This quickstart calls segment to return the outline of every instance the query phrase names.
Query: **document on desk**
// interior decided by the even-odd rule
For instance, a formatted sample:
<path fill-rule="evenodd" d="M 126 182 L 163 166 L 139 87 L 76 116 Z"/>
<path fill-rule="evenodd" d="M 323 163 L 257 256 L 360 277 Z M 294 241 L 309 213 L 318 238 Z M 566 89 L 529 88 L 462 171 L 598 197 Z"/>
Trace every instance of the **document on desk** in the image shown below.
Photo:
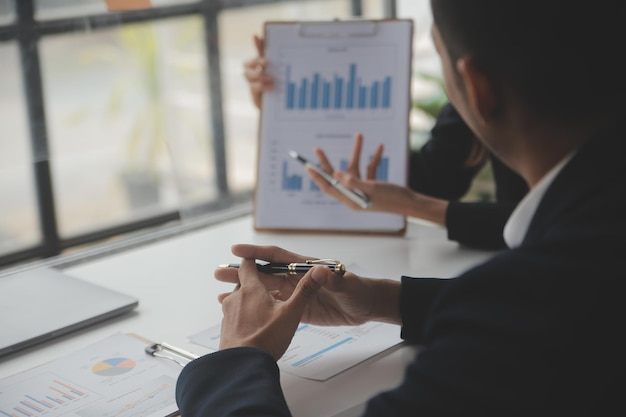
<path fill-rule="evenodd" d="M 96 417 L 160 417 L 178 415 L 178 410 L 175 401 L 175 388 L 176 380 L 182 368 L 173 362 L 150 356 L 145 353 L 146 342 L 127 334 L 117 333 L 101 341 L 56 360 L 0 380 L 0 416 L 46 416 L 50 417 L 65 416 Z"/>
<path fill-rule="evenodd" d="M 394 214 L 353 210 L 323 193 L 311 179 L 302 164 L 290 157 L 289 152 L 294 151 L 314 164 L 319 163 L 313 148 L 318 147 L 323 150 L 335 170 L 347 170 L 356 134 L 362 132 L 364 139 L 359 169 L 364 173 L 379 144 L 384 144 L 384 153 L 377 168 L 376 179 L 404 186 L 406 182 L 409 144 L 409 125 L 412 36 L 413 22 L 407 19 L 312 22 L 265 22 L 265 55 L 269 62 L 267 70 L 275 79 L 273 92 L 264 93 L 259 133 L 258 173 L 255 194 L 254 222 L 257 230 L 284 230 L 402 234 L 406 226 L 405 217 Z"/>
<path fill-rule="evenodd" d="M 286 352 L 278 362 L 279 368 L 283 371 L 298 376 L 309 379 L 324 381 L 400 343 L 400 326 L 373 322 L 358 326 L 317 326 L 305 324 L 300 324 L 291 343 Z M 217 350 L 219 345 L 220 331 L 221 326 L 217 325 L 192 336 L 190 340 L 195 343 L 209 348 Z"/>

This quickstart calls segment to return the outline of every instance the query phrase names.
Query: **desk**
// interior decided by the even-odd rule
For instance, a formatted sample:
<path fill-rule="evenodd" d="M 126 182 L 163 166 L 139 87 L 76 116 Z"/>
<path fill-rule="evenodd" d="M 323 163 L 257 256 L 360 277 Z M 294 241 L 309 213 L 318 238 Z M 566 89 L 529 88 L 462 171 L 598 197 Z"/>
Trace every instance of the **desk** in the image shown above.
<path fill-rule="evenodd" d="M 378 277 L 398 279 L 403 275 L 448 278 L 489 257 L 491 253 L 464 248 L 448 241 L 443 228 L 413 221 L 409 222 L 406 236 L 399 237 L 258 233 L 253 231 L 252 217 L 248 215 L 73 266 L 65 269 L 68 274 L 138 297 L 140 305 L 134 312 L 14 355 L 0 362 L 0 378 L 31 368 L 98 341 L 118 331 L 138 334 L 157 342 L 165 341 L 199 354 L 209 351 L 187 341 L 189 336 L 219 323 L 222 317 L 221 306 L 217 301 L 217 294 L 231 290 L 232 285 L 218 282 L 213 277 L 213 272 L 218 264 L 238 261 L 230 252 L 230 245 L 237 243 L 249 243 L 261 245 L 277 245 L 297 253 L 323 258 L 337 258 L 347 265 L 354 264 Z M 399 345 L 324 382 L 306 380 L 283 372 L 281 378 L 287 401 L 295 417 L 335 416 L 381 391 L 395 386 L 402 380 L 404 365 L 414 358 L 415 348 Z"/>

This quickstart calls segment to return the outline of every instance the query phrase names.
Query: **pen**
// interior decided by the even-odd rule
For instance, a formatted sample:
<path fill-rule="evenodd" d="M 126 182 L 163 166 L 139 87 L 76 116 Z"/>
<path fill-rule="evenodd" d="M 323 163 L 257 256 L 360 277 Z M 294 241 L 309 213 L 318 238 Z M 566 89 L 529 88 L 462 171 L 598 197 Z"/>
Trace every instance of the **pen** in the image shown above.
<path fill-rule="evenodd" d="M 266 273 L 276 274 L 281 273 L 294 274 L 304 274 L 316 265 L 328 266 L 332 271 L 341 276 L 345 274 L 346 270 L 345 265 L 336 260 L 330 259 L 320 259 L 318 260 L 307 260 L 301 263 L 277 263 L 257 261 L 256 264 L 258 271 Z M 221 264 L 218 268 L 238 268 L 241 264 Z"/>
<path fill-rule="evenodd" d="M 366 209 L 371 205 L 369 198 L 362 191 L 354 189 L 350 189 L 341 184 L 338 180 L 334 178 L 318 166 L 310 162 L 296 152 L 294 151 L 289 151 L 289 155 L 314 171 L 320 175 L 336 189 L 342 194 L 360 206 L 361 208 Z"/>

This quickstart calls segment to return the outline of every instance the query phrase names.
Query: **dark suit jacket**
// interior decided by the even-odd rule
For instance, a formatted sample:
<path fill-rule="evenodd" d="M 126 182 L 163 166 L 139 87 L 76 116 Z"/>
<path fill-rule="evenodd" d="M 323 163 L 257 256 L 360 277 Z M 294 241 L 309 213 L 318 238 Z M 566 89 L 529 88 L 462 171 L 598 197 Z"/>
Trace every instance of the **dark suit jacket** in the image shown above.
<path fill-rule="evenodd" d="M 451 201 L 446 216 L 446 225 L 449 239 L 471 247 L 487 249 L 500 249 L 506 247 L 502 235 L 505 224 L 518 202 L 526 195 L 528 188 L 524 180 L 493 155 L 489 154 L 495 185 L 496 202 L 463 202 L 459 201 L 468 191 L 474 179 L 483 165 L 468 167 L 465 163 L 470 153 L 474 140 L 474 135 L 453 107 L 448 103 L 442 109 L 432 130 L 430 138 L 419 150 L 411 152 L 409 163 L 409 188 L 421 193 Z"/>
<path fill-rule="evenodd" d="M 534 216 L 522 246 L 499 253 L 491 259 L 453 279 L 416 278 L 403 277 L 401 294 L 402 336 L 408 342 L 422 345 L 420 353 L 408 367 L 401 386 L 370 399 L 365 416 L 517 416 L 626 415 L 623 393 L 626 388 L 626 356 L 622 342 L 626 312 L 626 276 L 624 265 L 626 232 L 626 135 L 617 127 L 591 139 L 564 167 L 547 191 Z M 207 355 L 186 366 L 178 379 L 177 400 L 184 417 L 205 416 L 289 416 L 281 390 L 277 365 L 268 354 L 253 348 L 234 348 Z"/>

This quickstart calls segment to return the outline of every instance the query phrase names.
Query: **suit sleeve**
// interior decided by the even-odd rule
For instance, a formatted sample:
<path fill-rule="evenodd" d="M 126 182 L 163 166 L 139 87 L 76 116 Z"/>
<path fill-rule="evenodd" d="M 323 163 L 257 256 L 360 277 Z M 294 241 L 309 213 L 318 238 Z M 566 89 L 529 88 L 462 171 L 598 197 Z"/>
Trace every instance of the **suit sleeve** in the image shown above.
<path fill-rule="evenodd" d="M 435 197 L 450 200 L 456 200 L 462 197 L 469 189 L 474 177 L 482 166 L 467 167 L 465 163 L 474 142 L 474 135 L 451 105 L 447 104 L 442 108 L 435 125 L 431 130 L 431 137 L 419 150 L 411 151 L 409 163 L 409 188 L 415 191 Z"/>
<path fill-rule="evenodd" d="M 227 349 L 206 355 L 191 362 L 183 368 L 176 385 L 176 400 L 182 417 L 223 417 L 227 416 L 250 417 L 286 417 L 291 415 L 282 392 L 279 369 L 273 358 L 263 350 L 247 347 Z M 402 312 L 405 325 L 402 330 L 402 337 L 410 343 L 418 343 L 422 341 L 424 321 L 435 295 L 449 285 L 450 280 L 424 278 L 418 280 L 403 276 L 402 281 L 403 289 L 401 296 Z"/>
<path fill-rule="evenodd" d="M 438 293 L 444 290 L 450 284 L 450 280 L 434 278 L 423 278 L 417 279 L 405 276 L 401 278 L 400 306 L 402 322 L 401 337 L 407 342 L 411 344 L 421 344 L 423 341 L 423 328 L 428 312 L 431 308 L 432 303 Z"/>
<path fill-rule="evenodd" d="M 468 202 L 452 201 L 449 205 L 446 214 L 446 225 L 448 233 L 448 239 L 470 247 L 492 250 L 507 248 L 503 236 L 504 227 L 510 216 L 519 202 L 528 192 L 528 187 L 523 179 L 500 161 L 492 154 L 491 163 L 496 189 L 496 202 Z"/>
<path fill-rule="evenodd" d="M 446 226 L 448 235 L 448 239 L 470 247 L 492 250 L 503 249 L 507 247 L 503 237 L 503 231 L 506 223 L 516 206 L 517 202 L 450 202 L 446 214 Z"/>
<path fill-rule="evenodd" d="M 176 400 L 182 417 L 216 417 L 227 416 L 250 417 L 286 417 L 291 415 L 282 392 L 279 369 L 273 358 L 263 350 L 247 347 L 242 347 L 222 350 L 196 359 L 184 367 L 178 379 L 176 389 Z"/>
<path fill-rule="evenodd" d="M 443 107 L 431 132 L 431 137 L 420 149 L 410 154 L 409 188 L 417 192 L 452 201 L 445 216 L 449 239 L 471 247 L 493 250 L 506 248 L 502 233 L 507 220 L 517 204 L 529 189 L 523 179 L 495 157 L 490 155 L 491 164 L 495 185 L 496 203 L 487 202 L 467 203 L 459 201 L 469 190 L 475 177 L 483 165 L 468 167 L 465 162 L 470 152 L 475 139 L 473 134 L 450 103 Z"/>

